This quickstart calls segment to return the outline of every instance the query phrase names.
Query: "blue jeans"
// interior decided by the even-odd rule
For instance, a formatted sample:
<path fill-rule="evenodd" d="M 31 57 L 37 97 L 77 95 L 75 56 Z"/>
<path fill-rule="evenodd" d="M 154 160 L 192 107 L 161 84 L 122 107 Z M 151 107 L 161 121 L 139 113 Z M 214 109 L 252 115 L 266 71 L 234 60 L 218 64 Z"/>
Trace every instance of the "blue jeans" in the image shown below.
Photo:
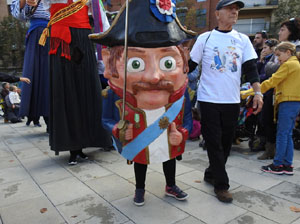
<path fill-rule="evenodd" d="M 276 144 L 276 152 L 274 160 L 274 165 L 278 166 L 281 165 L 292 165 L 294 148 L 292 137 L 293 129 L 295 125 L 295 122 L 296 118 L 300 111 L 300 102 L 294 101 L 289 101 L 287 102 L 283 102 L 279 104 L 278 119 L 277 127 Z"/>

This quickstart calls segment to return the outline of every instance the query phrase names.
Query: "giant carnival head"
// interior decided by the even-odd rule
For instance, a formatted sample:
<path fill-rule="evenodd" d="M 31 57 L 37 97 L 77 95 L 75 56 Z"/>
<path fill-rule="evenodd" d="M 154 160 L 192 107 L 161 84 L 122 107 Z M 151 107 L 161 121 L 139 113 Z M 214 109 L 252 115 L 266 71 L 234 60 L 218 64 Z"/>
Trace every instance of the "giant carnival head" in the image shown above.
<path fill-rule="evenodd" d="M 156 109 L 171 103 L 177 97 L 174 95 L 182 95 L 186 87 L 188 67 L 187 60 L 188 51 L 182 45 L 183 42 L 194 37 L 195 33 L 187 30 L 182 26 L 176 16 L 175 0 L 132 0 L 129 2 L 128 15 L 128 37 L 127 82 L 127 95 L 135 100 L 137 108 L 146 109 Z M 125 82 L 124 77 L 125 58 L 124 53 L 126 5 L 124 5 L 108 30 L 104 33 L 90 35 L 90 39 L 102 45 L 108 46 L 108 48 L 102 50 L 105 67 L 104 75 L 109 81 L 109 86 L 119 95 L 123 94 L 117 89 L 122 90 Z"/>

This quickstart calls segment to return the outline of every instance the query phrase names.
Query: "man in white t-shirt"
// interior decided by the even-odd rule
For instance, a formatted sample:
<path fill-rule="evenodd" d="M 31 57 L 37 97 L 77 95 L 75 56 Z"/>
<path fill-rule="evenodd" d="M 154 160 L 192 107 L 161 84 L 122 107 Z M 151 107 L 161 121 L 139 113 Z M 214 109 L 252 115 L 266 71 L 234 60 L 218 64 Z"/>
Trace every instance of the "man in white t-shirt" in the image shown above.
<path fill-rule="evenodd" d="M 191 60 L 189 62 L 190 72 L 202 61 L 202 73 L 200 79 L 200 83 L 198 87 L 197 98 L 200 104 L 202 131 L 207 148 L 209 160 L 209 167 L 205 170 L 204 180 L 214 185 L 214 190 L 219 200 L 223 202 L 232 202 L 232 196 L 229 192 L 229 180 L 225 169 L 225 165 L 230 152 L 239 113 L 241 74 L 245 75 L 255 91 L 253 106 L 256 114 L 260 111 L 263 103 L 256 64 L 257 55 L 248 37 L 232 29 L 237 20 L 239 10 L 244 7 L 244 3 L 238 0 L 222 0 L 217 4 L 215 13 L 218 21 L 218 27 L 211 31 L 203 34 L 198 37 L 190 53 Z"/>

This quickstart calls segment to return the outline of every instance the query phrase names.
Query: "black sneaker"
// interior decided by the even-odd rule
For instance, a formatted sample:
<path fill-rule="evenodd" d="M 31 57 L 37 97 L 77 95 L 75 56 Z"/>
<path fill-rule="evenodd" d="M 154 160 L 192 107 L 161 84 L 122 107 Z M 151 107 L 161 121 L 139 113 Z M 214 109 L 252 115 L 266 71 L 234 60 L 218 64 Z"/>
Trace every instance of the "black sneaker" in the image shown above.
<path fill-rule="evenodd" d="M 170 196 L 176 198 L 178 200 L 184 200 L 188 198 L 188 194 L 187 194 L 180 189 L 180 188 L 175 185 L 171 187 L 167 186 L 166 186 L 165 190 L 165 194 L 168 196 Z"/>
<path fill-rule="evenodd" d="M 71 166 L 78 164 L 77 163 L 77 161 L 69 161 L 68 165 L 69 164 Z"/>
<path fill-rule="evenodd" d="M 67 164 L 72 165 L 76 165 L 77 163 L 77 159 L 76 161 L 77 155 L 75 154 L 71 154 L 69 159 L 69 163 Z"/>
<path fill-rule="evenodd" d="M 207 148 L 205 144 L 205 140 L 204 139 L 200 142 L 199 143 L 199 147 L 202 147 L 204 149 L 202 150 L 207 150 Z"/>
<path fill-rule="evenodd" d="M 280 175 L 284 173 L 283 168 L 283 166 L 282 165 L 278 166 L 275 166 L 273 163 L 267 166 L 262 166 L 261 169 L 262 171 L 271 173 Z"/>
<path fill-rule="evenodd" d="M 81 151 L 81 152 L 78 153 L 78 157 L 80 157 L 82 159 L 86 159 L 87 161 L 88 157 L 88 156 Z"/>
<path fill-rule="evenodd" d="M 143 206 L 144 204 L 144 198 L 145 190 L 143 189 L 136 189 L 135 191 L 134 204 L 138 206 Z"/>
<path fill-rule="evenodd" d="M 294 174 L 293 170 L 293 166 L 289 165 L 283 165 L 283 173 L 289 175 L 293 175 Z"/>

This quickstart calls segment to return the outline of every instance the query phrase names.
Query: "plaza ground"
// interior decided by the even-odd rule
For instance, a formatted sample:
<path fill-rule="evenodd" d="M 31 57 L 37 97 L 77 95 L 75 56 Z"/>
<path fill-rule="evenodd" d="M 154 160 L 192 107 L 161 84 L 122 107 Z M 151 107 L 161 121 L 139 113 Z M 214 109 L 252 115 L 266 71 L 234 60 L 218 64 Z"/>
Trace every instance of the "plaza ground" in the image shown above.
<path fill-rule="evenodd" d="M 203 181 L 204 171 L 208 164 L 207 152 L 198 147 L 198 142 L 187 142 L 186 151 L 181 162 L 177 162 L 177 185 L 190 195 L 187 201 L 179 201 L 164 195 L 165 182 L 161 164 L 149 165 L 146 183 L 145 205 L 141 207 L 136 207 L 133 202 L 135 188 L 133 166 L 128 164 L 116 151 L 106 152 L 97 148 L 90 148 L 83 150 L 89 157 L 89 161 L 81 161 L 77 166 L 67 166 L 69 152 L 64 152 L 57 156 L 50 150 L 44 124 L 40 127 L 26 126 L 25 122 L 14 124 L 5 124 L 0 119 L 0 224 L 19 224 L 23 223 L 32 224 L 90 223 L 149 224 L 163 223 L 190 224 L 202 223 L 221 224 L 269 224 L 273 223 L 288 224 L 300 224 L 300 212 L 291 211 L 291 207 L 300 208 L 300 151 L 295 151 L 294 160 L 294 176 L 268 174 L 259 170 L 262 165 L 269 164 L 272 160 L 262 161 L 257 160 L 258 153 L 250 153 L 246 142 L 234 147 L 227 163 L 227 170 L 230 180 L 230 189 L 233 194 L 233 203 L 229 204 L 222 203 L 217 200 L 213 191 L 213 187 Z"/>

